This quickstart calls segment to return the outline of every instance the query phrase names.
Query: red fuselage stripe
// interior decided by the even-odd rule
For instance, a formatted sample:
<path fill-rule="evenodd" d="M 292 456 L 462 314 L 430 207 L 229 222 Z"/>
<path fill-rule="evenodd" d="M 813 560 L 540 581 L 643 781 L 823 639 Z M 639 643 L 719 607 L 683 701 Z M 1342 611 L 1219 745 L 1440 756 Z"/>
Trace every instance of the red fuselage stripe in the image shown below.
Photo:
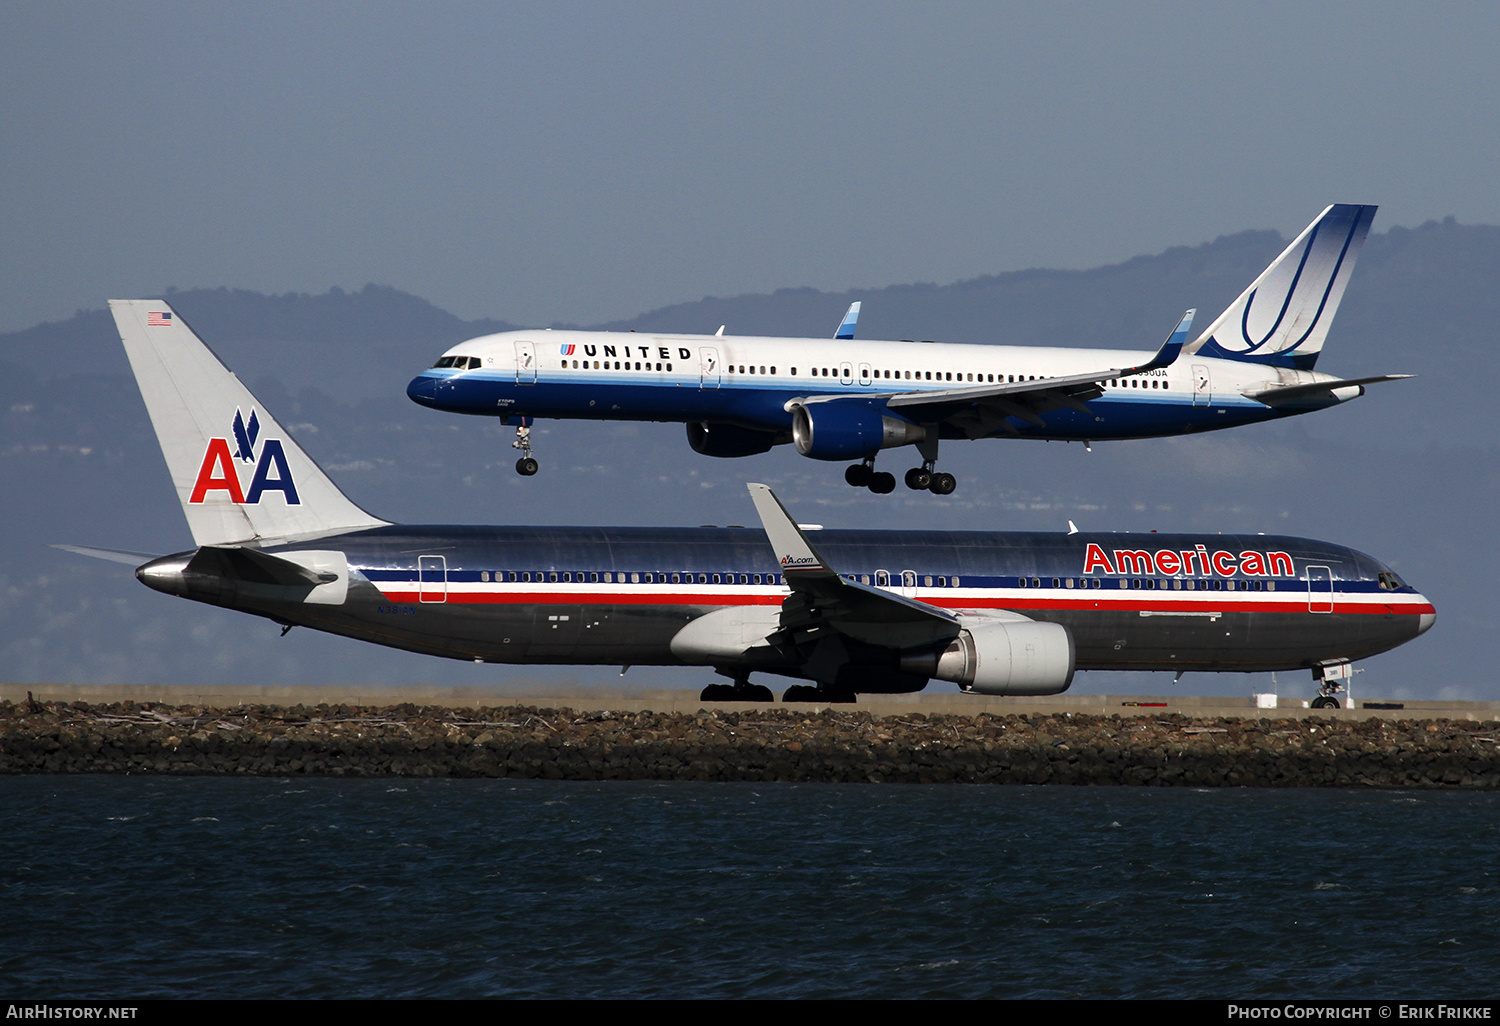
<path fill-rule="evenodd" d="M 1223 592 L 1189 600 L 1173 597 L 1148 601 L 1131 595 L 1118 598 L 1073 598 L 924 597 L 917 600 L 939 608 L 954 610 L 970 609 L 1124 611 L 1144 611 L 1157 613 L 1310 612 L 1307 593 L 1270 600 L 1227 599 Z M 479 592 L 433 589 L 425 604 L 580 605 L 733 606 L 780 605 L 785 594 L 749 594 L 650 592 L 557 592 L 549 591 Z M 1430 602 L 1390 603 L 1363 598 L 1350 598 L 1337 594 L 1314 596 L 1320 606 L 1331 602 L 1338 613 L 1370 615 L 1418 615 L 1436 612 Z M 417 604 L 423 600 L 418 590 L 381 589 L 387 601 Z"/>

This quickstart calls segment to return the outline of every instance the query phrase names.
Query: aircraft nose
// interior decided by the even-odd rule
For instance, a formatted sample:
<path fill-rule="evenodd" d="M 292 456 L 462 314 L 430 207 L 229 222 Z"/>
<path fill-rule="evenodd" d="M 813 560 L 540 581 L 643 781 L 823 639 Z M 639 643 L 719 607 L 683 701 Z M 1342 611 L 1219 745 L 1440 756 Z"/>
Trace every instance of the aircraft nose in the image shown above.
<path fill-rule="evenodd" d="M 420 375 L 412 380 L 407 387 L 407 395 L 412 401 L 425 406 L 430 406 L 434 404 L 436 399 L 436 380 L 425 375 Z"/>
<path fill-rule="evenodd" d="M 1436 618 L 1436 612 L 1427 612 L 1419 615 L 1418 632 L 1418 636 L 1429 630 L 1434 625 Z"/>

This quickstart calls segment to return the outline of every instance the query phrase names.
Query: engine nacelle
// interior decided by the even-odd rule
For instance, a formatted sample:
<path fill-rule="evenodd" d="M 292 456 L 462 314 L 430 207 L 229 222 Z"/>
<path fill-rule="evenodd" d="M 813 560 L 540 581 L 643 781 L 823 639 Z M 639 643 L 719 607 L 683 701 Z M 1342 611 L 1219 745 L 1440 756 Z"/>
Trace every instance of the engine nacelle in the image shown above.
<path fill-rule="evenodd" d="M 686 428 L 689 444 L 695 452 L 713 457 L 730 458 L 760 454 L 769 451 L 776 442 L 776 434 L 725 423 L 707 422 L 687 422 Z"/>
<path fill-rule="evenodd" d="M 792 432 L 797 451 L 802 455 L 821 460 L 840 461 L 865 458 L 883 449 L 915 444 L 923 440 L 928 432 L 922 426 L 890 413 L 881 401 L 852 399 L 803 405 L 799 403 L 792 406 Z"/>
<path fill-rule="evenodd" d="M 1063 692 L 1070 686 L 1076 663 L 1075 647 L 1070 632 L 1060 624 L 1031 621 L 1000 621 L 969 624 L 944 650 L 907 654 L 899 661 L 902 671 L 925 673 L 932 677 L 957 683 L 965 692 L 992 695 L 1051 695 Z"/>

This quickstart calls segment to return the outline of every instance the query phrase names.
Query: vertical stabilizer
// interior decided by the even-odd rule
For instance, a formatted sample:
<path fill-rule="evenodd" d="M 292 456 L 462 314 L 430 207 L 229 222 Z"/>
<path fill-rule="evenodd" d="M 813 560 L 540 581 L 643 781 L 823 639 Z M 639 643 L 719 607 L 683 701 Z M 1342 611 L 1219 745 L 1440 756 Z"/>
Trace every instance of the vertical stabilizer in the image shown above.
<path fill-rule="evenodd" d="M 1185 351 L 1189 354 L 1300 369 L 1311 369 L 1316 362 L 1377 208 L 1372 205 L 1335 204 L 1327 208 Z"/>
<path fill-rule="evenodd" d="M 352 503 L 166 303 L 159 300 L 110 300 L 110 306 L 196 544 L 205 546 L 307 538 L 386 525 Z"/>

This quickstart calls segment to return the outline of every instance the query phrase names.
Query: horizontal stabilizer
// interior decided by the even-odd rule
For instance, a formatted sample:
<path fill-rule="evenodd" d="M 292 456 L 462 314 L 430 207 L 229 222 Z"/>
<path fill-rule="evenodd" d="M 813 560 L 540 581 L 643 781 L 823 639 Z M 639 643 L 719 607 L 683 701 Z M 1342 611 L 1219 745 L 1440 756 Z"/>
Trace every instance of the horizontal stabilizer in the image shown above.
<path fill-rule="evenodd" d="M 61 544 L 54 544 L 49 547 L 81 555 L 101 559 L 133 566 L 137 566 L 158 558 L 159 554 L 153 554 Z"/>
<path fill-rule="evenodd" d="M 1339 389 L 1364 386 L 1368 384 L 1413 378 L 1412 374 L 1393 374 L 1349 379 L 1333 379 L 1309 383 L 1276 386 L 1255 391 L 1242 393 L 1248 398 L 1273 406 L 1282 403 L 1330 392 Z"/>

